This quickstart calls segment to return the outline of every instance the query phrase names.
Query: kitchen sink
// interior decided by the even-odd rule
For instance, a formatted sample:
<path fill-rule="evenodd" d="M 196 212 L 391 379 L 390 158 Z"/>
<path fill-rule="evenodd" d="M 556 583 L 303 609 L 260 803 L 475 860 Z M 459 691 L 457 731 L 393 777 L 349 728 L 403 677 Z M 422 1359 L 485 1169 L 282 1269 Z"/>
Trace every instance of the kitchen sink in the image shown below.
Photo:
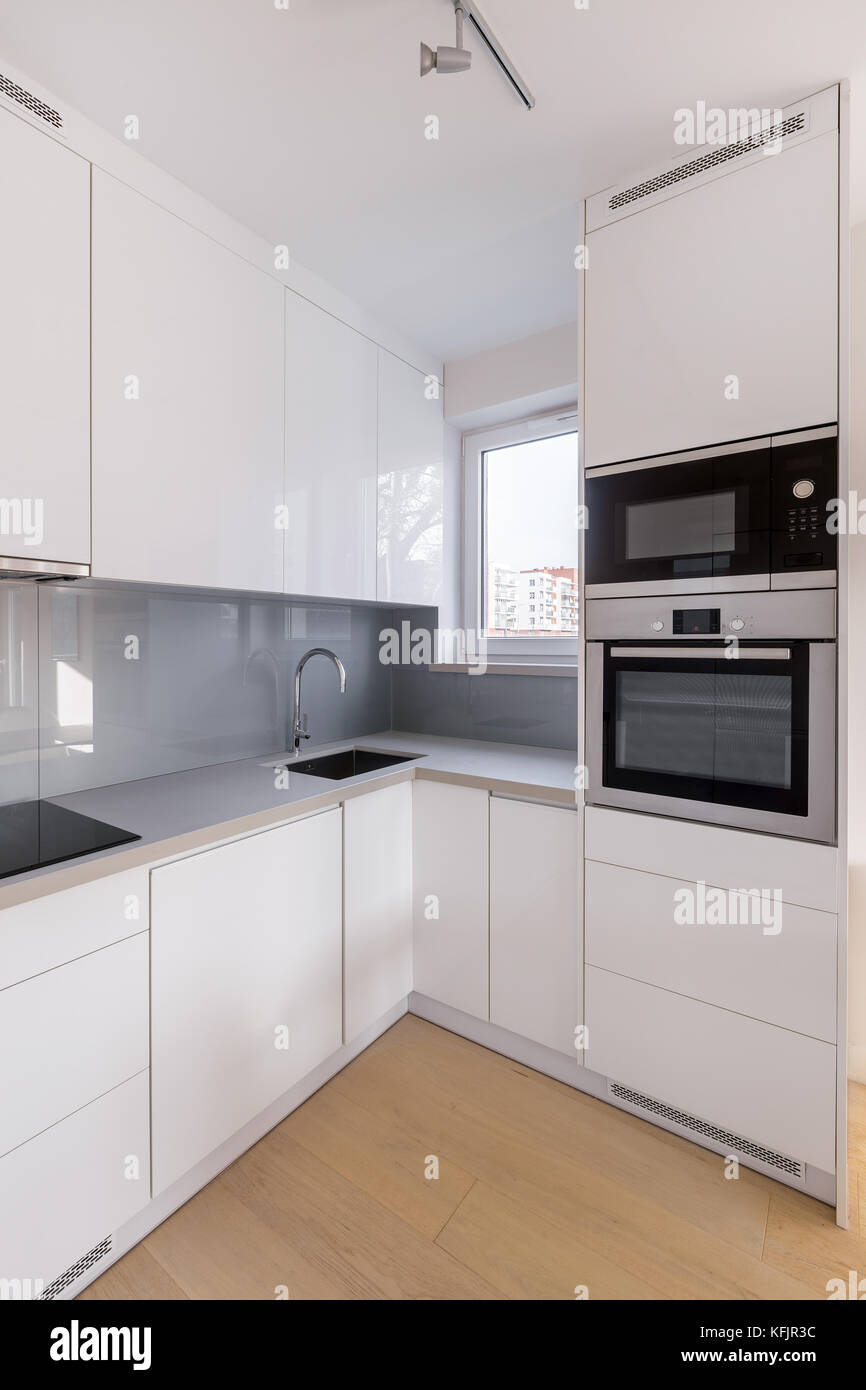
<path fill-rule="evenodd" d="M 356 747 L 332 754 L 291 762 L 285 765 L 291 771 L 336 780 L 341 780 L 414 760 L 423 755 L 392 754 Z"/>

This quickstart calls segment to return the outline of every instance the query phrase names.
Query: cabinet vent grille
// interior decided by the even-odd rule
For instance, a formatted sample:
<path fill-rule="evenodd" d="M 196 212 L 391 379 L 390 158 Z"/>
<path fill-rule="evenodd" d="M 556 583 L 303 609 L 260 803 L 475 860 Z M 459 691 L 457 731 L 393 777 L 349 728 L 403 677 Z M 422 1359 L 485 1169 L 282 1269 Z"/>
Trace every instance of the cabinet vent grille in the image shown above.
<path fill-rule="evenodd" d="M 669 169 L 653 178 L 616 193 L 609 200 L 608 207 L 610 211 L 615 211 L 647 196 L 663 190 L 704 172 L 751 153 L 776 140 L 800 133 L 806 129 L 806 112 L 800 112 L 759 131 L 745 139 L 717 146 L 692 160 Z"/>
<path fill-rule="evenodd" d="M 56 129 L 61 129 L 63 125 L 63 119 L 60 112 L 0 72 L 0 92 Z"/>
<path fill-rule="evenodd" d="M 112 1240 L 109 1235 L 101 1241 L 47 1286 L 39 1296 L 39 1300 L 53 1300 L 82 1274 L 98 1262 L 112 1250 Z"/>
<path fill-rule="evenodd" d="M 805 1165 L 797 1160 L 774 1151 L 762 1145 L 714 1125 L 687 1112 L 682 1111 L 610 1080 L 608 1084 L 609 1093 L 635 1109 L 651 1113 L 692 1132 L 697 1133 L 723 1146 L 729 1153 L 746 1155 L 768 1166 L 800 1179 L 805 1180 Z"/>

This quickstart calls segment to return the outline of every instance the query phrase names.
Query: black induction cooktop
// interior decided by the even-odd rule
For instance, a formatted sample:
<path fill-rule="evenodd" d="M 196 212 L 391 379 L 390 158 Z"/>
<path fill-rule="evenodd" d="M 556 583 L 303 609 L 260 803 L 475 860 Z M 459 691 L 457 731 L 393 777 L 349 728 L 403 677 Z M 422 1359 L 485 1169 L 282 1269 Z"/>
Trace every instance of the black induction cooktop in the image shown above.
<path fill-rule="evenodd" d="M 138 835 L 67 809 L 45 800 L 34 800 L 0 806 L 0 879 L 140 839 Z"/>

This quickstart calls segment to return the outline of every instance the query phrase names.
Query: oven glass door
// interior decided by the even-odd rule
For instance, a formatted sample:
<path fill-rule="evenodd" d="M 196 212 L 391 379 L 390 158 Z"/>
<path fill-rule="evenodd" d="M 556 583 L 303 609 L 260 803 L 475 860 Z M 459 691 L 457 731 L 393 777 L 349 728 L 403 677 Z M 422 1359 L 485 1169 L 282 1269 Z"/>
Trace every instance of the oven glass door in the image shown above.
<path fill-rule="evenodd" d="M 633 791 L 800 816 L 808 814 L 808 765 L 809 643 L 739 645 L 737 658 L 726 658 L 724 644 L 658 644 L 656 648 L 606 642 L 604 655 L 603 784 Z"/>
<path fill-rule="evenodd" d="M 733 579 L 742 576 L 770 574 L 770 494 L 771 450 L 764 448 L 686 462 L 643 466 L 587 476 L 586 492 L 589 520 L 586 541 L 586 583 L 594 584 Z"/>

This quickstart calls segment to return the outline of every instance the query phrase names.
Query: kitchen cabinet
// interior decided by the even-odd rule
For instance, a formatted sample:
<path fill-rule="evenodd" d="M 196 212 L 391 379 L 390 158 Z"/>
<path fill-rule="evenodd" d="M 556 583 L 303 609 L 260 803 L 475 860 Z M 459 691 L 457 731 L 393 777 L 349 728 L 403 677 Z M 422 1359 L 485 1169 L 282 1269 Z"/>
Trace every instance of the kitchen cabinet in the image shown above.
<path fill-rule="evenodd" d="M 89 954 L 0 991 L 0 1053 L 4 1058 L 3 1106 L 0 1112 L 0 1154 L 6 1153 L 89 1102 L 148 1067 L 148 946 L 146 930 L 127 940 Z"/>
<path fill-rule="evenodd" d="M 377 345 L 292 291 L 286 291 L 286 500 L 288 509 L 284 587 L 287 593 L 351 599 L 376 600 L 377 459 Z"/>
<path fill-rule="evenodd" d="M 589 965 L 585 974 L 589 1044 L 586 1061 L 591 1070 L 705 1122 L 717 1131 L 710 1136 L 725 1144 L 733 1135 L 830 1173 L 835 1169 L 836 1049 L 830 1044 Z"/>
<path fill-rule="evenodd" d="M 441 391 L 438 383 L 384 349 L 379 349 L 378 547 L 377 600 L 422 605 L 437 604 L 440 595 L 443 569 L 444 437 Z"/>
<path fill-rule="evenodd" d="M 284 287 L 215 241 L 99 169 L 93 170 L 93 573 L 105 578 L 247 590 L 283 590 L 283 401 Z"/>
<path fill-rule="evenodd" d="M 611 190 L 590 200 L 585 282 L 586 348 L 584 462 L 587 467 L 823 424 L 837 420 L 838 141 L 835 90 L 812 100 L 808 137 L 783 146 L 775 155 L 758 152 L 728 162 L 726 173 L 679 180 L 661 200 L 633 203 L 613 218 L 607 209 Z"/>
<path fill-rule="evenodd" d="M 163 1191 L 341 1046 L 342 990 L 341 811 L 336 808 L 160 867 L 152 872 L 151 954 L 153 1181 L 155 1194 Z"/>
<path fill-rule="evenodd" d="M 575 1031 L 580 1021 L 581 973 L 579 925 L 579 862 L 578 817 L 574 809 L 551 807 L 494 796 L 491 800 L 490 1022 L 575 1058 Z"/>
<path fill-rule="evenodd" d="M 412 785 L 408 781 L 351 798 L 345 803 L 344 874 L 345 916 L 344 968 L 345 972 L 345 1014 L 344 1041 L 349 1043 L 410 993 L 413 979 L 412 906 Z"/>
<path fill-rule="evenodd" d="M 687 880 L 590 861 L 586 862 L 586 955 L 587 963 L 835 1044 L 837 971 L 836 915 L 775 900 L 772 888 L 766 888 L 764 902 Z M 710 908 L 698 915 L 698 898 Z"/>
<path fill-rule="evenodd" d="M 39 1297 L 42 1284 L 55 1297 L 110 1249 L 110 1236 L 148 1203 L 149 1195 L 148 1075 L 143 1071 L 0 1158 L 0 1270 L 3 1278 L 23 1281 L 12 1296 Z"/>
<path fill-rule="evenodd" d="M 414 990 L 423 995 L 487 1021 L 489 1015 L 488 879 L 489 875 L 489 794 L 484 790 L 451 785 L 444 782 L 416 780 L 413 791 L 413 846 Z"/>
<path fill-rule="evenodd" d="M 0 556 L 86 565 L 90 557 L 90 164 L 10 112 L 0 109 L 0 179 L 3 191 L 3 215 L 0 221 L 0 300 L 3 322 L 0 337 L 0 418 L 2 422 Z"/>

